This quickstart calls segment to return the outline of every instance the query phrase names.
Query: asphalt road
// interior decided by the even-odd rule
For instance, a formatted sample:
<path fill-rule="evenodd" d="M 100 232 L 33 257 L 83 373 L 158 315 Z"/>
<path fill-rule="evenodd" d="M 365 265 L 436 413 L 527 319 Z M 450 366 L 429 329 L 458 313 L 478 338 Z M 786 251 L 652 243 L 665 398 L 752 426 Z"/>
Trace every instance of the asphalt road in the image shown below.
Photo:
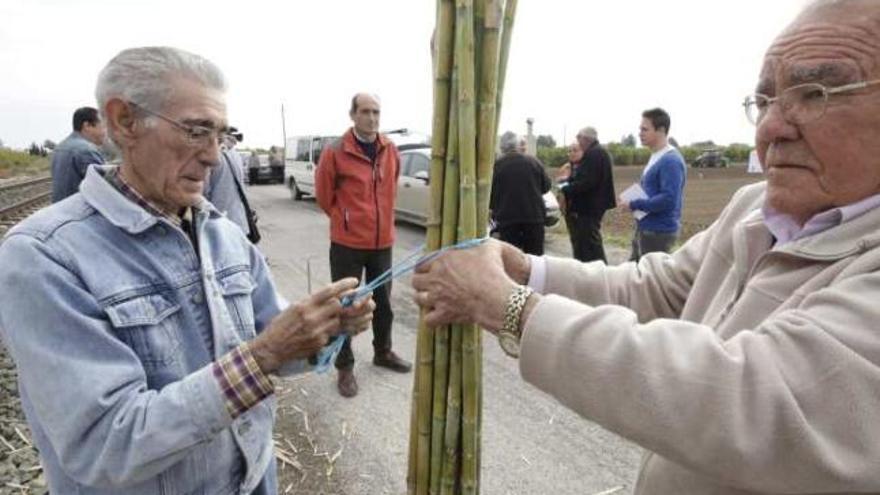
<path fill-rule="evenodd" d="M 281 381 L 277 443 L 292 457 L 293 463 L 282 463 L 281 493 L 370 494 L 406 494 L 406 472 L 412 374 L 401 375 L 373 366 L 369 331 L 354 341 L 355 369 L 361 393 L 353 399 L 342 398 L 336 391 L 335 370 L 323 375 L 311 374 Z M 482 491 L 486 494 L 512 494 L 603 495 L 631 493 L 641 453 L 635 446 L 560 406 L 554 399 L 521 381 L 516 361 L 503 354 L 492 336 L 484 334 L 484 396 Z M 293 301 L 305 297 L 310 287 L 317 288 L 329 282 L 329 223 L 313 200 L 293 202 L 283 185 L 261 185 L 248 188 L 250 200 L 258 210 L 264 240 L 261 244 L 281 293 Z M 391 300 L 395 311 L 393 334 L 395 351 L 410 361 L 414 356 L 418 314 L 407 277 L 394 284 Z M 399 259 L 424 241 L 424 229 L 398 223 L 398 239 L 394 249 L 395 259 Z M 568 255 L 568 241 L 558 234 L 548 236 L 548 254 Z M 612 262 L 621 260 L 627 254 L 618 249 L 608 250 Z"/>

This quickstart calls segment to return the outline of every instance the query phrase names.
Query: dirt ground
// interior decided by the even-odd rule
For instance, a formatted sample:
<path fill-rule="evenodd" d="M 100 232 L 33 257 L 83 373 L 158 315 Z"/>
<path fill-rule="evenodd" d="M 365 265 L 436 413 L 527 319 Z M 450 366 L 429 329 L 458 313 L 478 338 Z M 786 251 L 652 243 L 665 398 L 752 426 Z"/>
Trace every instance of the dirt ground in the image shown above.
<path fill-rule="evenodd" d="M 688 168 L 680 241 L 682 242 L 711 224 L 731 198 L 734 192 L 745 185 L 763 180 L 761 174 L 748 174 L 744 163 L 726 168 L 714 169 L 702 169 Z M 603 222 L 603 231 L 610 241 L 627 242 L 631 237 L 634 226 L 632 216 L 628 213 L 617 209 L 607 212 Z M 618 193 L 638 181 L 643 167 L 638 166 L 614 167 L 615 189 Z"/>

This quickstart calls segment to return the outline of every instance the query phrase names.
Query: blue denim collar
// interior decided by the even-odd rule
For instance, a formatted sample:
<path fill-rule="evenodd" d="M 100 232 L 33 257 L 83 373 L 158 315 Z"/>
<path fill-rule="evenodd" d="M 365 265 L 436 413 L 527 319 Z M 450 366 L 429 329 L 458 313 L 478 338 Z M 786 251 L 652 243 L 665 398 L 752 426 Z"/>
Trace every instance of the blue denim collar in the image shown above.
<path fill-rule="evenodd" d="M 80 190 L 86 202 L 115 226 L 133 234 L 137 234 L 143 232 L 160 221 L 167 221 L 148 212 L 142 207 L 129 199 L 104 179 L 103 174 L 110 170 L 119 167 L 114 165 L 94 165 L 89 168 L 81 185 Z M 222 216 L 203 196 L 195 207 L 197 214 L 200 218 L 207 216 Z"/>

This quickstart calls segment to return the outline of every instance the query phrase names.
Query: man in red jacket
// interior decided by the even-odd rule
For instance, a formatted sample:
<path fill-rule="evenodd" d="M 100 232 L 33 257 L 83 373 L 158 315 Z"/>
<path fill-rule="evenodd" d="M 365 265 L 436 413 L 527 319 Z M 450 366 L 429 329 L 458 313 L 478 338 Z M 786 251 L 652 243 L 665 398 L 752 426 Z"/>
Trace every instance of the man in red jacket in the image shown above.
<path fill-rule="evenodd" d="M 379 134 L 380 104 L 377 96 L 360 92 L 352 98 L 350 114 L 353 125 L 338 141 L 323 150 L 316 172 L 316 200 L 330 218 L 331 238 L 330 257 L 331 275 L 334 280 L 352 276 L 372 280 L 390 268 L 395 231 L 394 224 L 394 206 L 397 180 L 400 172 L 400 158 L 396 146 L 385 136 Z M 374 364 L 404 373 L 411 371 L 411 364 L 397 356 L 392 350 L 391 332 L 393 317 L 390 301 L 390 283 L 374 292 L 376 307 L 372 322 L 374 337 Z M 344 345 L 336 360 L 339 393 L 346 398 L 357 395 L 358 386 L 353 373 L 354 357 L 349 339 Z"/>

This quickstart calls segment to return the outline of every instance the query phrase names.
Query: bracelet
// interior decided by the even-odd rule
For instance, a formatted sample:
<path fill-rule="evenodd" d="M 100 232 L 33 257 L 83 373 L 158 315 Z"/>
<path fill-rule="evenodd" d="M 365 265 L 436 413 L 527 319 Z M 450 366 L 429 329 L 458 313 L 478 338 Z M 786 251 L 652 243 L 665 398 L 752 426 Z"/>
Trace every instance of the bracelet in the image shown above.
<path fill-rule="evenodd" d="M 521 336 L 520 323 L 523 310 L 528 299 L 534 291 L 531 287 L 520 285 L 513 290 L 508 298 L 505 310 L 504 324 L 498 334 L 500 343 L 503 350 L 509 355 L 513 357 L 518 357 L 519 351 L 519 343 Z"/>

